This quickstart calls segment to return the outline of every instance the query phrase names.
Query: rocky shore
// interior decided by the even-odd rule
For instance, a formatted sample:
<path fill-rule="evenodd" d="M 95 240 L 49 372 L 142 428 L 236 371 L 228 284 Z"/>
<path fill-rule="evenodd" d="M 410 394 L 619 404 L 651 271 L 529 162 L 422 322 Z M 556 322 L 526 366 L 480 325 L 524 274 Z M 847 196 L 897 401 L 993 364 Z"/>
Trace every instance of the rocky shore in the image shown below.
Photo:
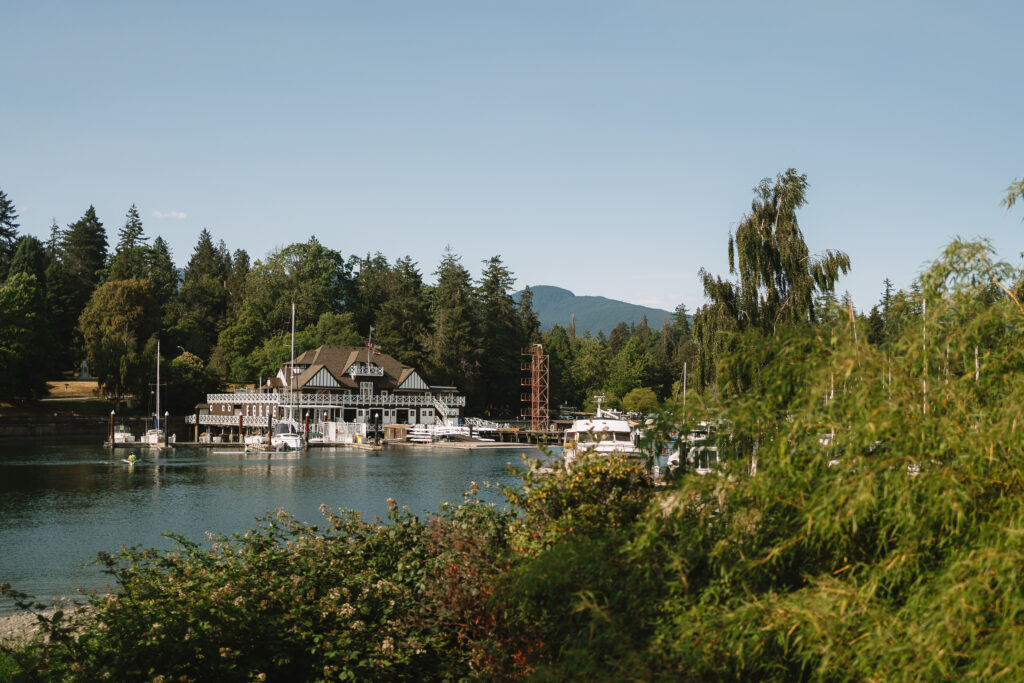
<path fill-rule="evenodd" d="M 22 612 L 9 615 L 0 616 L 0 643 L 7 645 L 17 644 L 28 640 L 40 632 L 40 621 L 35 613 L 27 612 Z M 55 610 L 47 610 L 41 613 L 46 616 L 51 616 Z M 74 611 L 83 607 L 71 607 L 66 611 Z"/>
<path fill-rule="evenodd" d="M 39 632 L 39 621 L 35 613 L 24 612 L 6 616 L 0 616 L 0 643 L 7 645 L 27 640 Z"/>

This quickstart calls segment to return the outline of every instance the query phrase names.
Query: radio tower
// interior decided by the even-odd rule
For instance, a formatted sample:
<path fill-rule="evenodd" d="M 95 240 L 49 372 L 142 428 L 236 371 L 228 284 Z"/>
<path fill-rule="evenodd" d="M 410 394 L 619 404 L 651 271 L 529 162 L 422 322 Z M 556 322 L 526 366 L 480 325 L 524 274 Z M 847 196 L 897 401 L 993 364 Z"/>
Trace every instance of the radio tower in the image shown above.
<path fill-rule="evenodd" d="M 531 431 L 546 431 L 549 423 L 548 417 L 549 387 L 549 356 L 544 354 L 542 344 L 534 344 L 521 352 L 524 358 L 522 365 L 523 376 L 521 384 L 528 389 L 521 394 L 522 401 L 525 405 L 523 409 L 522 417 L 531 421 Z"/>

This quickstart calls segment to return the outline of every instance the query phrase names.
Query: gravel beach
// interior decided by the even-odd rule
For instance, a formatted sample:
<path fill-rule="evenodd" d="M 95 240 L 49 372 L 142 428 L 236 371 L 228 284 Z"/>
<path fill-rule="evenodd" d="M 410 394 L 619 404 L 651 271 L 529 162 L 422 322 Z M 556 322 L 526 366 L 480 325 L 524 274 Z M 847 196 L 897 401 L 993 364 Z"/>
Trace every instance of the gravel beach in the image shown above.
<path fill-rule="evenodd" d="M 30 638 L 39 631 L 39 621 L 35 613 L 27 612 L 23 612 L 10 615 L 0 616 L 0 643 L 7 645 L 24 641 Z M 71 607 L 64 610 L 68 612 L 76 611 L 83 607 Z M 56 611 L 52 609 L 41 612 L 47 616 L 51 615 Z"/>
<path fill-rule="evenodd" d="M 28 639 L 38 631 L 39 623 L 37 616 L 33 613 L 25 612 L 6 616 L 0 617 L 0 643 L 9 644 Z"/>

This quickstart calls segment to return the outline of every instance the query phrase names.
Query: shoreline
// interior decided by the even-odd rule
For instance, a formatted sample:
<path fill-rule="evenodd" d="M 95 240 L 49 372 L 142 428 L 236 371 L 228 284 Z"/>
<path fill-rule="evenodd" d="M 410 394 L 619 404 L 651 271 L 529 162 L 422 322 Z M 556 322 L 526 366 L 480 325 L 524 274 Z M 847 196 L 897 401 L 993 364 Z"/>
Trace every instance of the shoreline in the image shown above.
<path fill-rule="evenodd" d="M 0 615 L 0 644 L 7 646 L 16 646 L 27 642 L 39 633 L 41 625 L 37 615 L 52 616 L 58 608 L 50 608 L 39 612 L 23 611 L 5 615 Z M 71 614 L 87 607 L 86 605 L 70 605 L 62 609 Z"/>

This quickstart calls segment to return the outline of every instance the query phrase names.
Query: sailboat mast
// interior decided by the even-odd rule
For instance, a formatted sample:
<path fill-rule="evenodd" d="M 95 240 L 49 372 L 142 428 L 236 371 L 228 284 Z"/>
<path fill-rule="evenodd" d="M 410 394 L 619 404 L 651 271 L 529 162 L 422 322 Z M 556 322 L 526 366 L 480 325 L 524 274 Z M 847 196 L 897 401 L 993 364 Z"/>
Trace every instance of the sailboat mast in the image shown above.
<path fill-rule="evenodd" d="M 155 426 L 158 430 L 160 427 L 160 342 L 158 339 L 157 344 L 157 349 L 156 382 L 156 407 Z"/>
<path fill-rule="evenodd" d="M 290 410 L 289 418 L 294 420 L 294 389 L 293 385 L 294 375 L 294 346 L 295 324 L 295 305 L 292 301 L 291 314 L 291 346 L 290 350 L 291 356 L 291 361 L 289 369 L 289 404 Z"/>

